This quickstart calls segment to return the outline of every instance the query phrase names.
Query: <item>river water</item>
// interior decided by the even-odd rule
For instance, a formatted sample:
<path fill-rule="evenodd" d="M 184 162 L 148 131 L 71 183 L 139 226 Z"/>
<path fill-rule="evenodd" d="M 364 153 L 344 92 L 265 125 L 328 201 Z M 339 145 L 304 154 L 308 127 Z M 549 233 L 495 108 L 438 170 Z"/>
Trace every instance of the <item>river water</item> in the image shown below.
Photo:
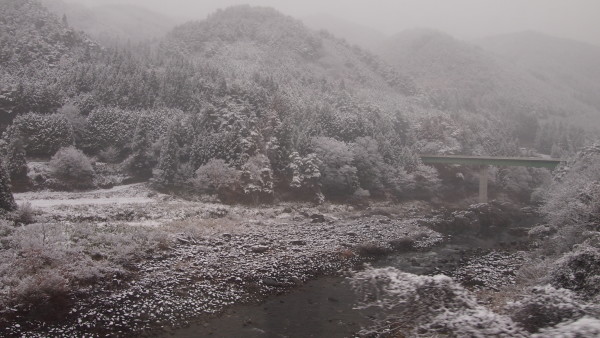
<path fill-rule="evenodd" d="M 371 325 L 369 317 L 375 313 L 355 309 L 358 300 L 345 277 L 322 277 L 281 295 L 269 297 L 264 303 L 233 306 L 220 316 L 202 320 L 186 328 L 178 329 L 164 337 L 294 337 L 300 338 L 317 337 L 337 338 L 354 336 L 361 328 Z M 440 269 L 451 269 L 458 264 L 468 247 L 472 247 L 473 243 L 457 243 L 453 241 L 427 251 L 396 254 L 383 258 L 373 263 L 374 268 L 392 266 L 407 272 L 418 274 L 427 274 L 434 273 Z M 487 243 L 477 243 L 479 247 L 485 247 Z"/>

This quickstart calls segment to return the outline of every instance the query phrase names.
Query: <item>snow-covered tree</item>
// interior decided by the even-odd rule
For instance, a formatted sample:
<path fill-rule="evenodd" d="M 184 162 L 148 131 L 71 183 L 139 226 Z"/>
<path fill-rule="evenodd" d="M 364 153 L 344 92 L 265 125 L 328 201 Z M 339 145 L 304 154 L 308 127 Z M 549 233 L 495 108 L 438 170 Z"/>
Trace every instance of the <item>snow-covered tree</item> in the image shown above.
<path fill-rule="evenodd" d="M 112 146 L 121 151 L 129 144 L 136 129 L 136 125 L 140 115 L 141 114 L 115 108 L 104 108 L 93 110 L 87 117 L 85 128 L 82 132 L 82 142 L 81 147 L 91 153 L 95 153 Z"/>
<path fill-rule="evenodd" d="M 223 159 L 212 159 L 205 164 L 199 167 L 196 171 L 192 182 L 195 188 L 202 192 L 214 194 L 217 194 L 222 201 L 226 202 L 230 202 L 238 200 L 241 189 L 237 189 L 240 184 L 240 172 L 230 166 Z"/>
<path fill-rule="evenodd" d="M 56 179 L 60 181 L 64 188 L 69 189 L 83 189 L 93 187 L 94 171 L 89 158 L 84 153 L 72 146 L 61 148 L 52 158 L 49 164 L 52 176 Z"/>
<path fill-rule="evenodd" d="M 127 162 L 127 166 L 132 175 L 140 179 L 149 179 L 152 175 L 152 169 L 154 165 L 154 158 L 151 149 L 152 144 L 150 143 L 149 136 L 149 128 L 142 115 L 138 119 L 131 146 L 131 154 Z"/>
<path fill-rule="evenodd" d="M 381 194 L 384 190 L 384 172 L 385 162 L 379 150 L 379 146 L 375 140 L 369 137 L 362 137 L 355 140 L 355 141 L 351 146 L 354 160 L 354 164 L 357 169 L 357 176 L 359 180 L 361 188 L 368 190 L 372 194 Z"/>
<path fill-rule="evenodd" d="M 31 114 L 22 115 L 17 117 L 8 131 L 8 135 L 16 133 L 21 137 L 27 154 L 31 156 L 48 156 L 55 153 L 59 149 L 74 144 L 74 138 L 72 126 L 69 121 L 64 115 L 60 114 L 43 115 L 30 113 Z"/>
<path fill-rule="evenodd" d="M 5 163 L 6 170 L 12 183 L 13 187 L 17 186 L 18 187 L 27 184 L 28 179 L 27 174 L 28 170 L 25 151 L 22 138 L 18 131 L 12 134 L 6 148 Z"/>
<path fill-rule="evenodd" d="M 0 157 L 0 210 L 9 211 L 14 211 L 17 207 L 13 197 L 9 182 L 9 178 L 5 170 L 2 159 Z"/>
<path fill-rule="evenodd" d="M 307 198 L 318 204 L 323 203 L 325 198 L 321 191 L 321 173 L 319 168 L 321 164 L 321 162 L 314 153 L 309 154 L 305 157 L 301 157 L 297 152 L 293 152 L 290 156 L 290 163 L 288 167 L 290 174 L 290 187 L 294 193 L 298 195 L 299 198 Z"/>
<path fill-rule="evenodd" d="M 255 204 L 259 202 L 269 202 L 273 199 L 274 191 L 274 187 L 272 171 L 269 160 L 266 156 L 260 154 L 250 157 L 249 160 L 242 166 L 241 175 L 241 185 L 246 197 Z"/>
<path fill-rule="evenodd" d="M 325 137 L 313 138 L 312 145 L 313 150 L 320 160 L 320 165 L 319 170 L 321 174 L 321 181 L 324 194 L 332 196 L 341 197 L 350 195 L 357 189 L 359 185 L 356 168 L 353 164 L 354 159 L 353 154 L 349 146 L 344 142 Z"/>
<path fill-rule="evenodd" d="M 550 224 L 559 227 L 578 225 L 582 225 L 597 226 L 597 222 L 600 221 L 600 143 L 586 148 L 579 153 L 562 169 L 560 169 L 556 172 L 554 181 L 548 189 L 542 210 Z"/>
<path fill-rule="evenodd" d="M 177 129 L 177 125 L 171 125 L 164 136 L 159 158 L 157 166 L 154 171 L 153 182 L 161 186 L 166 186 L 173 185 L 178 171 L 179 161 L 179 146 L 176 133 Z"/>

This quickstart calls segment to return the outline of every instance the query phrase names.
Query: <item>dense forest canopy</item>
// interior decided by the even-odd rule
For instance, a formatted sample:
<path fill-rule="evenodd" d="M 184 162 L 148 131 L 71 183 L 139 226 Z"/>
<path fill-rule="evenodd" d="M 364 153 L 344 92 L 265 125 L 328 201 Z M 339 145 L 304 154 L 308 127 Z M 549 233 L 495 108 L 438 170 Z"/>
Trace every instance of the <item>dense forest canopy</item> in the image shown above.
<path fill-rule="evenodd" d="M 73 145 L 89 156 L 108 157 L 127 168 L 136 179 L 148 179 L 164 171 L 169 160 L 175 173 L 157 181 L 165 187 L 186 186 L 198 169 L 216 159 L 243 173 L 258 165 L 270 173 L 243 176 L 247 182 L 231 189 L 241 193 L 244 185 L 270 185 L 273 179 L 274 189 L 288 189 L 302 161 L 308 161 L 314 153 L 324 157 L 319 165 L 323 186 L 336 182 L 362 179 L 351 188 L 327 189 L 330 196 L 351 194 L 359 188 L 379 194 L 403 195 L 412 190 L 410 182 L 420 175 L 433 175 L 415 160 L 415 153 L 519 155 L 519 147 L 537 148 L 540 152 L 561 156 L 580 148 L 587 140 L 583 130 L 552 118 L 573 109 L 582 114 L 593 114 L 588 106 L 561 97 L 538 80 L 506 65 L 476 48 L 435 32 L 406 32 L 389 43 L 384 59 L 322 31 L 312 31 L 301 22 L 269 8 L 240 6 L 220 10 L 201 21 L 189 22 L 175 28 L 162 39 L 138 43 L 101 45 L 71 27 L 67 17 L 60 18 L 35 1 L 3 0 L 0 102 L 5 145 L 18 136 L 28 157 L 50 158 L 62 147 Z M 360 162 L 365 152 L 372 152 L 369 165 Z M 406 175 L 408 181 L 403 184 L 391 182 Z M 368 175 L 376 175 L 375 182 L 365 182 Z M 366 173 L 367 168 L 379 167 L 376 173 Z M 166 157 L 167 148 L 177 153 Z M 310 194 L 321 194 L 313 187 Z M 133 169 L 145 167 L 145 173 Z"/>

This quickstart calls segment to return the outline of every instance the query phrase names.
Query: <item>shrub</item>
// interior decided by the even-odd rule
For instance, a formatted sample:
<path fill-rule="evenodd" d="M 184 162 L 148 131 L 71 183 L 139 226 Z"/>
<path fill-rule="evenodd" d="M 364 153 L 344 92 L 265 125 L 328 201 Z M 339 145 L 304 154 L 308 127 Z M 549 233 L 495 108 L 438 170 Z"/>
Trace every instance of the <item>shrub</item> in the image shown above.
<path fill-rule="evenodd" d="M 450 312 L 444 312 L 437 316 L 429 323 L 422 325 L 416 330 L 418 335 L 422 337 L 436 337 L 440 336 L 459 337 L 504 337 L 506 338 L 519 337 L 523 338 L 528 336 L 509 318 L 495 313 L 482 307 L 471 309 L 467 309 L 456 313 Z"/>
<path fill-rule="evenodd" d="M 394 268 L 383 268 L 379 269 L 369 269 L 357 273 L 352 277 L 351 284 L 361 300 L 359 308 L 369 308 L 374 307 L 383 313 L 376 321 L 375 327 L 361 331 L 361 335 L 378 336 L 383 332 L 391 336 L 399 335 L 418 336 L 473 336 L 526 337 L 510 318 L 493 313 L 477 303 L 476 299 L 465 289 L 449 277 L 441 275 L 435 276 L 419 276 L 403 272 Z"/>
<path fill-rule="evenodd" d="M 61 275 L 58 271 L 49 269 L 33 275 L 27 276 L 20 281 L 13 291 L 19 297 L 15 300 L 20 304 L 26 304 L 31 310 L 33 316 L 44 319 L 55 319 L 59 318 L 58 312 L 65 313 L 69 306 L 71 289 L 66 278 Z"/>
<path fill-rule="evenodd" d="M 511 314 L 511 318 L 529 332 L 537 332 L 539 329 L 555 325 L 566 320 L 577 319 L 584 315 L 585 307 L 572 291 L 564 289 L 557 289 L 549 285 L 533 287 L 528 294 L 524 296 L 521 300 L 513 303 L 509 303 L 507 310 Z"/>
<path fill-rule="evenodd" d="M 102 150 L 98 153 L 98 159 L 103 162 L 108 163 L 116 163 L 119 161 L 120 153 L 118 149 L 116 147 L 112 146 L 108 146 L 108 147 Z"/>
<path fill-rule="evenodd" d="M 499 182 L 503 189 L 504 189 L 516 197 L 525 202 L 532 200 L 532 194 L 536 188 L 544 184 L 548 185 L 551 180 L 551 175 L 548 169 L 516 167 L 509 167 L 499 170 Z"/>
<path fill-rule="evenodd" d="M 419 276 L 403 272 L 394 268 L 382 268 L 380 269 L 369 269 L 359 272 L 352 277 L 351 284 L 362 301 L 362 307 L 370 307 L 374 306 L 386 310 L 398 310 L 391 311 L 408 322 L 412 321 L 416 323 L 433 318 L 438 313 L 444 311 L 455 311 L 476 306 L 478 302 L 466 291 L 449 277 L 441 275 L 431 277 L 425 276 Z"/>
<path fill-rule="evenodd" d="M 15 220 L 17 222 L 23 224 L 30 224 L 34 222 L 34 217 L 35 211 L 29 202 L 25 202 L 18 207 L 17 214 Z"/>
<path fill-rule="evenodd" d="M 556 337 L 567 338 L 573 338 L 596 337 L 600 336 L 600 320 L 589 317 L 584 317 L 575 321 L 562 323 L 554 327 L 542 330 L 538 333 L 531 336 L 534 338 Z"/>
<path fill-rule="evenodd" d="M 517 284 L 522 285 L 535 285 L 546 279 L 549 271 L 554 267 L 554 259 L 543 256 L 541 257 L 537 257 L 530 255 L 524 264 L 517 270 L 516 274 L 516 280 Z"/>
<path fill-rule="evenodd" d="M 589 245 L 584 244 L 576 246 L 574 251 L 566 253 L 554 264 L 554 269 L 550 272 L 549 279 L 550 283 L 554 286 L 571 290 L 579 293 L 585 298 L 591 298 L 600 293 L 600 249 Z"/>
<path fill-rule="evenodd" d="M 62 148 L 53 156 L 49 164 L 52 176 L 60 182 L 66 189 L 81 189 L 93 187 L 94 170 L 88 157 L 79 150 L 72 146 L 70 147 Z"/>
<path fill-rule="evenodd" d="M 369 204 L 369 199 L 371 195 L 369 191 L 361 188 L 358 188 L 347 202 L 350 205 L 357 209 L 365 209 L 369 207 L 370 203 Z"/>
<path fill-rule="evenodd" d="M 441 181 L 438 176 L 437 170 L 435 168 L 424 165 L 420 165 L 411 174 L 414 178 L 415 186 L 415 197 L 422 198 L 427 198 L 432 196 L 439 192 Z"/>
<path fill-rule="evenodd" d="M 209 193 L 216 193 L 221 198 L 227 200 L 235 195 L 240 178 L 240 172 L 229 166 L 224 160 L 216 159 L 212 159 L 206 164 L 197 169 L 195 175 L 193 182 L 194 186 L 198 188 L 201 191 Z"/>
<path fill-rule="evenodd" d="M 28 317 L 32 320 L 43 319 L 57 319 L 69 313 L 73 295 L 89 292 L 90 286 L 102 287 L 119 279 L 128 277 L 134 262 L 168 245 L 169 241 L 167 233 L 157 229 L 142 227 L 129 227 L 81 223 L 75 224 L 51 224 L 39 223 L 17 227 L 10 226 L 0 220 L 0 300 L 0 307 L 8 314 L 17 312 Z M 47 318 L 49 314 L 57 318 Z"/>

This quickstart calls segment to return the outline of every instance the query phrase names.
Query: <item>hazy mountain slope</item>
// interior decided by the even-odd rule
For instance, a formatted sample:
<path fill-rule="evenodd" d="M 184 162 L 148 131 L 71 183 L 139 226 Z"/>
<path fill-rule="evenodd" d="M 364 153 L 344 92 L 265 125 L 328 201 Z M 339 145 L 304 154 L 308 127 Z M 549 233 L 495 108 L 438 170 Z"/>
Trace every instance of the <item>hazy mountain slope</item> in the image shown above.
<path fill-rule="evenodd" d="M 415 90 L 411 82 L 373 55 L 360 49 L 354 48 L 326 33 L 318 33 L 307 28 L 299 21 L 268 8 L 238 6 L 219 11 L 203 21 L 188 23 L 178 27 L 170 34 L 167 40 L 168 45 L 186 54 L 202 59 L 211 60 L 233 68 L 231 70 L 246 76 L 259 72 L 276 76 L 284 83 L 298 82 L 315 80 L 343 81 L 350 86 L 392 89 L 407 95 L 415 94 Z"/>
<path fill-rule="evenodd" d="M 50 65 L 55 65 L 64 57 L 75 54 L 79 47 L 93 44 L 87 37 L 74 31 L 62 23 L 51 13 L 34 1 L 20 0 L 0 0 L 0 26 L 0 41 L 2 41 L 2 53 L 0 57 L 0 61 L 4 67 L 19 67 L 28 66 L 32 63 L 37 64 L 46 63 Z"/>
<path fill-rule="evenodd" d="M 162 49 L 216 70 L 226 78 L 223 88 L 234 90 L 241 89 L 247 92 L 263 91 L 269 99 L 260 109 L 277 113 L 288 130 L 287 135 L 294 148 L 302 149 L 308 145 L 311 137 L 321 135 L 349 141 L 362 136 L 380 137 L 401 127 L 393 122 L 402 119 L 406 112 L 420 111 L 415 108 L 422 99 L 413 83 L 377 57 L 327 33 L 310 30 L 299 21 L 269 8 L 242 6 L 237 6 L 218 11 L 205 20 L 187 23 L 174 29 L 162 45 Z"/>
<path fill-rule="evenodd" d="M 496 131 L 509 134 L 509 127 L 501 127 L 498 119 L 489 115 L 475 119 L 465 114 L 454 116 L 433 107 L 431 96 L 426 95 L 402 70 L 398 71 L 376 56 L 329 34 L 310 30 L 299 21 L 281 14 L 272 9 L 242 6 L 219 11 L 203 21 L 188 23 L 176 28 L 167 38 L 163 45 L 164 50 L 179 54 L 216 69 L 227 77 L 227 88 L 265 88 L 274 103 L 269 107 L 279 113 L 284 123 L 290 126 L 292 138 L 306 139 L 316 135 L 323 135 L 349 142 L 360 136 L 377 137 L 382 143 L 401 137 L 424 152 L 461 153 L 492 153 L 498 142 L 503 142 L 504 136 L 482 145 L 479 132 L 488 138 Z M 274 86 L 264 87 L 265 83 L 273 82 Z M 473 123 L 461 123 L 464 119 Z"/>
<path fill-rule="evenodd" d="M 178 23 L 175 19 L 143 8 L 129 5 L 108 5 L 92 7 L 92 8 L 82 5 L 65 2 L 61 0 L 42 0 L 42 4 L 54 13 L 60 17 L 66 15 L 69 25 L 78 30 L 82 30 L 95 39 L 99 41 L 108 43 L 117 40 L 124 42 L 130 41 L 135 42 L 149 40 L 162 37 Z"/>
<path fill-rule="evenodd" d="M 581 121 L 600 117 L 596 109 L 578 98 L 574 93 L 565 91 L 539 78 L 475 45 L 460 41 L 439 32 L 426 30 L 405 31 L 392 38 L 382 46 L 381 53 L 387 61 L 394 65 L 403 73 L 411 75 L 419 86 L 427 90 L 439 108 L 446 110 L 466 110 L 476 112 L 484 112 L 495 115 L 551 117 L 576 117 Z"/>
<path fill-rule="evenodd" d="M 99 49 L 98 45 L 84 35 L 77 32 L 65 25 L 55 16 L 35 1 L 27 0 L 0 0 L 0 126 L 10 121 L 16 114 L 32 111 L 46 112 L 61 106 L 61 88 L 57 81 L 67 69 L 80 60 L 85 59 Z"/>
<path fill-rule="evenodd" d="M 528 71 L 537 78 L 591 105 L 600 111 L 600 58 L 600 47 L 572 40 L 553 37 L 530 31 L 491 37 L 477 41 L 478 45 L 504 58 Z"/>
<path fill-rule="evenodd" d="M 352 47 L 346 42 L 323 32 L 316 32 L 307 28 L 299 21 L 268 8 L 238 6 L 216 12 L 203 21 L 191 22 L 178 27 L 168 36 L 163 46 L 166 50 L 175 51 L 216 68 L 229 77 L 230 82 L 248 86 L 257 78 L 265 77 L 276 83 L 280 93 L 299 106 L 340 105 L 338 101 L 348 97 L 357 104 L 364 104 L 389 112 L 403 109 L 408 106 L 407 99 L 414 100 L 417 90 L 411 80 L 403 76 L 377 57 L 357 47 Z"/>
<path fill-rule="evenodd" d="M 302 21 L 309 27 L 316 30 L 325 30 L 337 37 L 343 38 L 350 43 L 355 44 L 370 51 L 374 51 L 387 37 L 383 34 L 375 29 L 342 19 L 329 15 L 324 14 L 322 15 L 315 15 L 303 18 Z"/>
<path fill-rule="evenodd" d="M 431 152 L 458 153 L 490 153 L 495 144 L 491 142 L 482 148 L 479 136 L 475 136 L 473 129 L 490 138 L 482 130 L 507 130 L 489 115 L 476 120 L 463 113 L 460 118 L 431 107 L 431 101 L 412 80 L 374 55 L 329 34 L 308 29 L 303 24 L 272 9 L 240 6 L 219 11 L 203 21 L 187 23 L 178 27 L 157 43 L 119 46 L 92 49 L 86 44 L 92 44 L 83 34 L 75 33 L 57 17 L 49 14 L 36 0 L 9 1 L 21 11 L 11 11 L 11 16 L 30 18 L 11 28 L 15 33 L 28 32 L 32 35 L 12 41 L 12 35 L 4 38 L 11 43 L 27 45 L 48 36 L 60 36 L 61 31 L 74 33 L 79 39 L 57 63 L 44 62 L 45 52 L 35 58 L 38 68 L 16 61 L 14 71 L 6 71 L 0 78 L 2 88 L 0 108 L 12 116 L 29 112 L 53 113 L 66 104 L 74 104 L 85 116 L 104 109 L 118 109 L 135 112 L 152 111 L 159 115 L 166 111 L 179 110 L 172 116 L 191 115 L 196 120 L 192 132 L 212 139 L 206 140 L 188 137 L 201 147 L 207 144 L 236 148 L 233 155 L 223 150 L 220 156 L 241 165 L 245 159 L 243 148 L 254 141 L 253 152 L 266 150 L 276 129 L 283 159 L 293 151 L 307 152 L 313 137 L 324 136 L 347 142 L 354 142 L 357 138 L 370 137 L 376 139 L 390 160 L 402 155 L 398 152 L 407 144 Z M 213 149 L 197 154 L 198 164 L 214 155 Z M 30 27 L 30 22 L 40 22 L 49 28 L 43 31 Z M 91 152 L 99 151 L 103 146 L 86 147 Z M 0 54 L 11 53 L 11 49 L 5 49 L 3 43 Z M 59 43 L 49 43 L 48 51 L 52 51 Z M 469 124 L 459 121 L 478 121 Z"/>

